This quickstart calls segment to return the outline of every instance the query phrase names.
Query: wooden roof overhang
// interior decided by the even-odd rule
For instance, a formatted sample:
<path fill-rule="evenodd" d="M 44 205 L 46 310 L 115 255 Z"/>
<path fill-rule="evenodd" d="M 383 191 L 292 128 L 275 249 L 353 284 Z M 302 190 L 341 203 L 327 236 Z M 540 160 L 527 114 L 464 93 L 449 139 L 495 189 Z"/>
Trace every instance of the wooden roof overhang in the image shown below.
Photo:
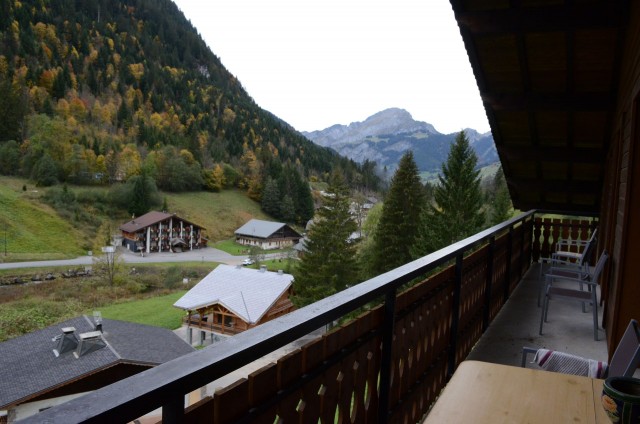
<path fill-rule="evenodd" d="M 612 134 L 622 56 L 629 10 L 629 0 L 450 0 L 475 76 L 508 184 L 514 206 L 520 210 L 543 209 L 599 215 L 605 173 L 605 162 Z"/>

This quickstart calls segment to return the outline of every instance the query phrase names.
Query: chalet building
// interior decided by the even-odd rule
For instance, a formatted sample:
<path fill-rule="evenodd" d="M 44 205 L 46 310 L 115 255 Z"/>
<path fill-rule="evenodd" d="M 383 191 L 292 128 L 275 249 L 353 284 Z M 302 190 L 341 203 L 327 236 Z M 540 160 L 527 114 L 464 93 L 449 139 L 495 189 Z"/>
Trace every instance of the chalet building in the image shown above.
<path fill-rule="evenodd" d="M 302 237 L 299 233 L 286 224 L 282 223 L 252 219 L 235 231 L 236 242 L 248 246 L 256 246 L 265 250 L 287 248 L 292 246 L 299 242 Z"/>
<path fill-rule="evenodd" d="M 143 371 L 191 352 L 193 348 L 171 331 L 166 329 L 110 319 L 93 319 L 86 316 L 80 316 L 35 332 L 0 343 L 0 356 L 2 363 L 0 370 L 0 422 L 13 422 L 33 415 L 41 411 Z"/>
<path fill-rule="evenodd" d="M 152 211 L 146 214 L 127 222 L 119 227 L 122 232 L 122 245 L 131 251 L 147 253 L 156 252 L 174 252 L 186 249 L 191 250 L 207 246 L 207 240 L 204 236 L 205 229 L 174 214 L 156 211 Z"/>
<path fill-rule="evenodd" d="M 289 298 L 292 285 L 293 276 L 282 272 L 270 272 L 263 268 L 257 270 L 240 266 L 218 265 L 215 269 L 177 301 L 174 306 L 187 311 L 186 323 L 189 327 L 189 337 L 191 338 L 192 329 L 196 328 L 211 333 L 226 335 L 233 335 L 254 327 L 290 312 L 295 309 Z"/>

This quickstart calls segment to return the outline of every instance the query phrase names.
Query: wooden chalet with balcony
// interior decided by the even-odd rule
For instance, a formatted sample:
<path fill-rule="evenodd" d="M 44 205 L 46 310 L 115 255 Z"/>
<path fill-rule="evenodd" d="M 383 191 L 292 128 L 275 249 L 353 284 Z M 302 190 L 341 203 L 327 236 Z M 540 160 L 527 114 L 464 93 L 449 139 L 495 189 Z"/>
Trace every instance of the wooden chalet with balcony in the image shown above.
<path fill-rule="evenodd" d="M 123 246 L 134 252 L 148 253 L 155 252 L 179 252 L 185 250 L 191 250 L 206 246 L 208 241 L 204 236 L 204 228 L 174 214 L 156 211 L 152 211 L 123 224 L 119 228 L 122 232 Z"/>
<path fill-rule="evenodd" d="M 270 272 L 263 268 L 256 270 L 239 266 L 219 265 L 173 305 L 178 308 L 183 309 L 189 314 L 185 318 L 190 333 L 195 328 L 212 333 L 226 335 L 234 335 L 286 314 L 295 309 L 289 298 L 292 286 L 293 276 L 282 272 Z"/>
<path fill-rule="evenodd" d="M 265 250 L 278 249 L 291 247 L 299 242 L 302 236 L 288 225 L 284 223 L 273 222 L 255 219 L 252 219 L 235 231 L 236 242 L 243 245 L 250 246 L 256 246 Z"/>

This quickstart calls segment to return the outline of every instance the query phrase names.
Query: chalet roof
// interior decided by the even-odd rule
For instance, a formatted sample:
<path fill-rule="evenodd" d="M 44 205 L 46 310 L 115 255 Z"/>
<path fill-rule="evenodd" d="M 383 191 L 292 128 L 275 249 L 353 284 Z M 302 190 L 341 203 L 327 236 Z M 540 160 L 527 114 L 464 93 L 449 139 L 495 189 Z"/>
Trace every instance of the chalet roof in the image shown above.
<path fill-rule="evenodd" d="M 62 334 L 62 328 L 73 326 L 78 334 L 94 331 L 94 325 L 91 319 L 86 316 L 80 316 L 55 325 L 0 343 L 0 356 L 2 363 L 0 370 L 0 409 L 12 405 L 26 401 L 35 396 L 120 363 L 131 363 L 141 365 L 155 366 L 192 352 L 193 348 L 171 331 L 163 328 L 109 319 L 102 319 L 103 331 L 102 338 L 108 346 L 76 358 L 72 352 L 63 353 L 57 358 L 53 352 L 57 345 L 53 338 Z"/>
<path fill-rule="evenodd" d="M 134 233 L 150 226 L 166 220 L 172 218 L 172 217 L 199 228 L 204 228 L 198 225 L 181 218 L 176 215 L 158 211 L 151 211 L 141 216 L 133 219 L 123 224 L 118 228 L 121 230 L 130 233 Z"/>
<path fill-rule="evenodd" d="M 628 24 L 630 1 L 622 0 L 577 2 L 561 0 L 488 1 L 484 0 L 450 0 L 475 76 L 515 207 L 522 210 L 538 208 L 560 211 L 595 214 L 599 212 L 604 181 L 606 160 L 612 133 L 626 28 Z"/>
<path fill-rule="evenodd" d="M 235 231 L 235 235 L 242 235 L 260 238 L 268 238 L 284 227 L 289 231 L 299 235 L 296 231 L 290 228 L 287 224 L 283 223 L 254 219 L 252 219 Z"/>
<path fill-rule="evenodd" d="M 217 267 L 176 302 L 173 306 L 187 310 L 192 310 L 218 304 L 223 306 L 248 323 L 257 323 L 278 299 L 288 290 L 292 283 L 293 276 L 289 274 L 279 273 L 220 264 Z"/>

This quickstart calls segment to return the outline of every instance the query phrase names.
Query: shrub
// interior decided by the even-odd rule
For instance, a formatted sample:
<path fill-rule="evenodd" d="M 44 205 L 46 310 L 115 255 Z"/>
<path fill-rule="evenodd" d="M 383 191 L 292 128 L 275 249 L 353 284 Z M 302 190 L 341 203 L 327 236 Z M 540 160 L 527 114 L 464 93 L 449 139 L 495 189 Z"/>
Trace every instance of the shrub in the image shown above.
<path fill-rule="evenodd" d="M 165 288 L 172 289 L 176 287 L 181 283 L 183 276 L 183 271 L 181 267 L 173 266 L 168 268 L 166 273 L 163 279 L 163 284 Z"/>

